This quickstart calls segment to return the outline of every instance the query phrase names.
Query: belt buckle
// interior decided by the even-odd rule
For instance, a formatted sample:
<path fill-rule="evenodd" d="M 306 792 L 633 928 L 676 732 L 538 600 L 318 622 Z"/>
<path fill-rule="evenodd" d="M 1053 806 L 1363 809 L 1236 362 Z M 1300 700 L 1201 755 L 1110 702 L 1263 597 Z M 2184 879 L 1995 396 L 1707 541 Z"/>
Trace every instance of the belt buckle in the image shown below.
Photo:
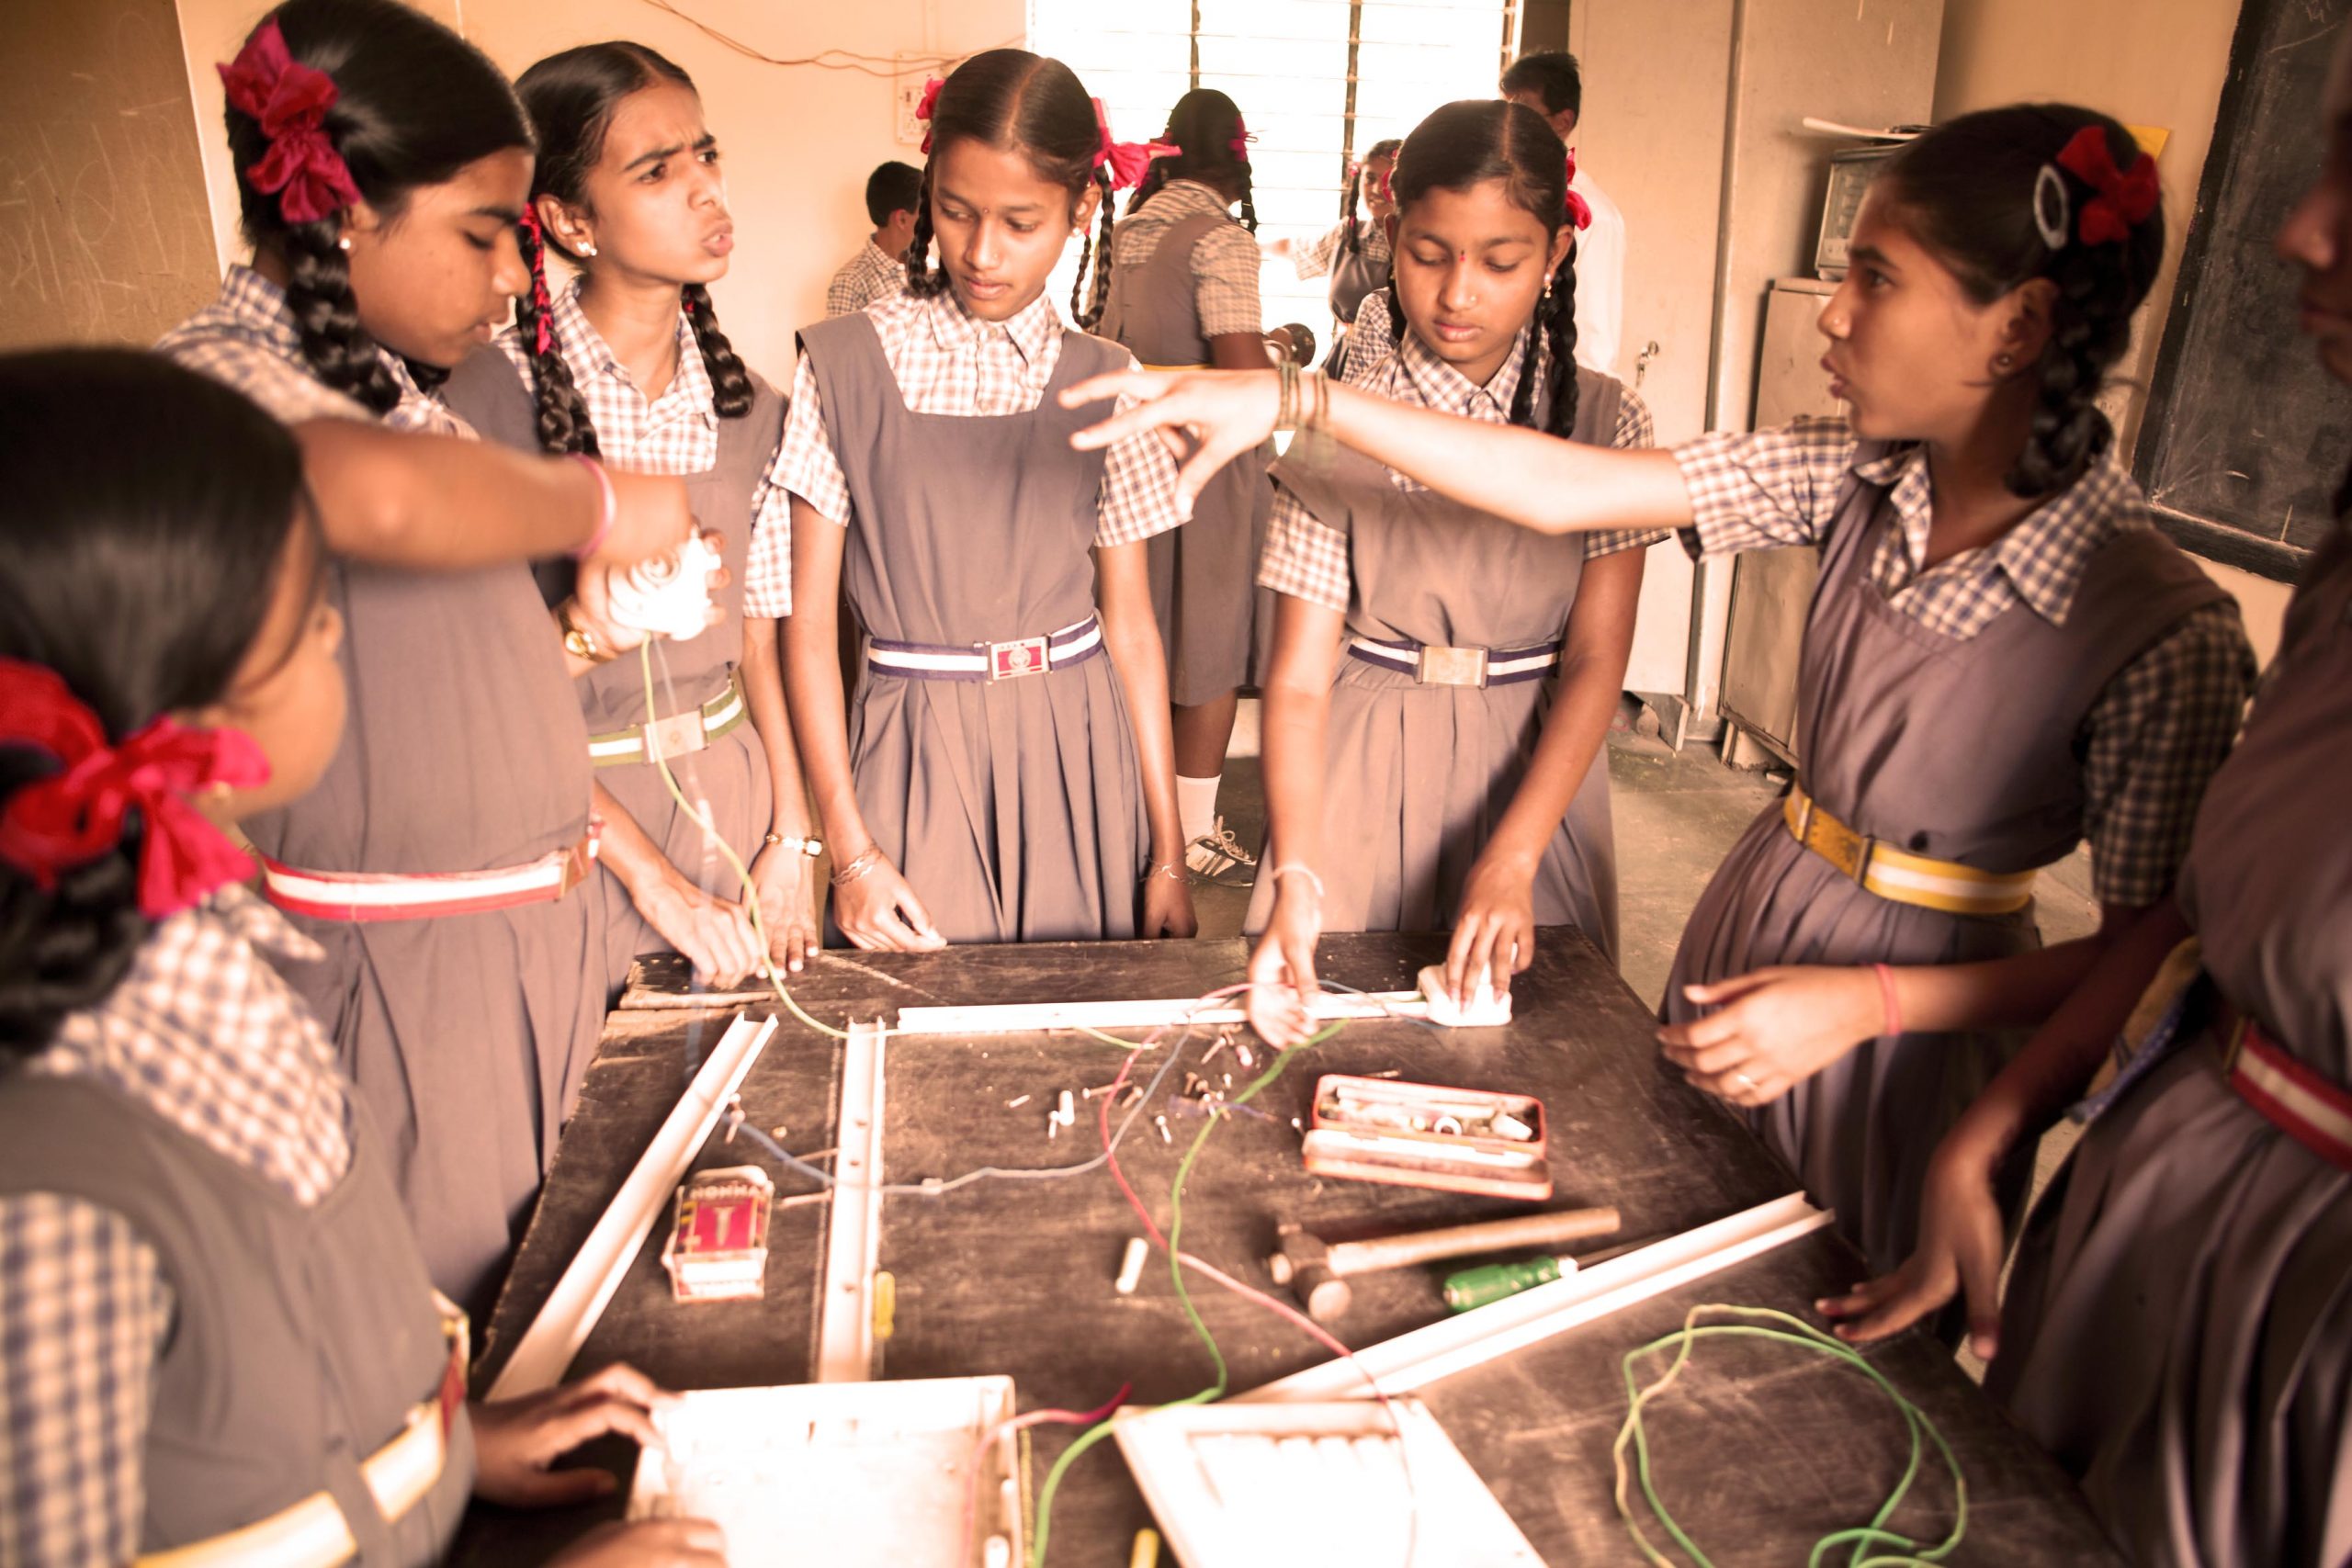
<path fill-rule="evenodd" d="M 1416 675 L 1419 683 L 1472 687 L 1484 687 L 1487 682 L 1488 650 L 1482 648 L 1453 648 L 1424 645 L 1419 649 Z"/>
<path fill-rule="evenodd" d="M 1042 635 L 987 645 L 989 681 L 994 682 L 1046 672 L 1050 667 L 1049 637 Z"/>
<path fill-rule="evenodd" d="M 707 742 L 707 731 L 703 713 L 695 708 L 643 726 L 643 743 L 648 761 L 684 755 L 703 749 Z"/>
<path fill-rule="evenodd" d="M 597 858 L 595 840 L 592 834 L 577 841 L 565 852 L 557 895 L 559 898 L 567 895 L 594 873 Z"/>

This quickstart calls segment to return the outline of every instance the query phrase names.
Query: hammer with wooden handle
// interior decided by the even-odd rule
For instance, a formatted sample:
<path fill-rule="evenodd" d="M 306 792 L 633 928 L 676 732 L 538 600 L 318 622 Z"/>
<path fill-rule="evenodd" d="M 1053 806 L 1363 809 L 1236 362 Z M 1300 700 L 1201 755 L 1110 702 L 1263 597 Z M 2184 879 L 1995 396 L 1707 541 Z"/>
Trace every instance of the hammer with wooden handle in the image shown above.
<path fill-rule="evenodd" d="M 1622 1222 L 1614 1207 L 1560 1211 L 1332 1245 L 1295 1224 L 1280 1228 L 1280 1248 L 1266 1264 L 1276 1283 L 1294 1286 L 1311 1318 L 1329 1322 L 1344 1314 L 1352 1299 L 1346 1277 L 1486 1253 L 1539 1247 L 1616 1234 Z"/>

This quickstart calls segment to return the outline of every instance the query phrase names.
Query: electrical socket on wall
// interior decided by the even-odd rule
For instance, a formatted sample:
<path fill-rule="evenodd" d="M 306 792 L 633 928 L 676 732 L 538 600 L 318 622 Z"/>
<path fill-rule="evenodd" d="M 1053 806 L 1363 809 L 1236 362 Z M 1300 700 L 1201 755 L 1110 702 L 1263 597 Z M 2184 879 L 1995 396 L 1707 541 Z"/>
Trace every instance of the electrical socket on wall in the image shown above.
<path fill-rule="evenodd" d="M 918 147 L 922 140 L 923 126 L 915 115 L 933 68 L 929 62 L 903 54 L 894 56 L 893 97 L 894 137 L 900 146 Z"/>

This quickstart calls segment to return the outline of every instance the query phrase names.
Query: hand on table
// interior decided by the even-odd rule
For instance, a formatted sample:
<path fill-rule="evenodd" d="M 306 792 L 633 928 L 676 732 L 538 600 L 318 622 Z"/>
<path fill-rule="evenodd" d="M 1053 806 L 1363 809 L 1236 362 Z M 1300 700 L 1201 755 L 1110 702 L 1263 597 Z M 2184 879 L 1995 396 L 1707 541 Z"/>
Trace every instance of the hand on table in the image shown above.
<path fill-rule="evenodd" d="M 772 960 L 789 973 L 799 974 L 820 950 L 821 927 L 817 911 L 815 861 L 797 848 L 771 844 L 763 847 L 750 867 Z"/>
<path fill-rule="evenodd" d="M 1888 1337 L 1940 1309 L 1958 1293 L 1965 1296 L 1972 1351 L 1987 1362 L 1997 1354 L 2000 1318 L 1997 1290 L 2007 1247 L 2003 1215 L 1992 1184 L 1995 1162 L 1976 1151 L 1961 1128 L 1943 1141 L 1932 1161 L 1923 1196 L 1921 1237 L 1911 1257 L 1893 1273 L 1859 1285 L 1848 1294 L 1817 1302 L 1815 1308 L 1838 1324 L 1837 1335 L 1853 1343 Z"/>
<path fill-rule="evenodd" d="M 474 1495 L 496 1504 L 532 1508 L 583 1503 L 610 1495 L 617 1485 L 612 1474 L 599 1468 L 552 1469 L 554 1462 L 591 1440 L 612 1434 L 626 1435 L 645 1447 L 658 1447 L 661 1439 L 650 1416 L 654 1409 L 675 1399 L 626 1363 L 614 1363 L 590 1377 L 541 1393 L 504 1401 L 475 1403 L 469 1408 L 477 1455 Z"/>
<path fill-rule="evenodd" d="M 1446 987 L 1458 1004 L 1467 1006 L 1483 978 L 1498 997 L 1508 996 L 1512 975 L 1530 968 L 1535 953 L 1535 925 L 1532 906 L 1533 860 L 1509 852 L 1498 853 L 1490 846 L 1474 865 L 1465 887 L 1445 964 Z"/>
<path fill-rule="evenodd" d="M 1247 1012 L 1252 1027 L 1271 1046 L 1290 1049 L 1312 1035 L 1317 1025 L 1312 1003 L 1320 989 L 1315 968 L 1316 950 L 1321 929 L 1319 901 L 1310 882 L 1304 875 L 1280 878 L 1273 912 L 1250 960 Z"/>

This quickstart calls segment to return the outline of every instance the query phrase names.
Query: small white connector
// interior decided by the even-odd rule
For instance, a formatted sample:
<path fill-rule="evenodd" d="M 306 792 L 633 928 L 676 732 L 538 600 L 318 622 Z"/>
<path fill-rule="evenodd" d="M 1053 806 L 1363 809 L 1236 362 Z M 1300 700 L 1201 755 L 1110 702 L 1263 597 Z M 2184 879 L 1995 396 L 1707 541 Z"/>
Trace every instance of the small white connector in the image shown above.
<path fill-rule="evenodd" d="M 1508 1024 L 1513 1016 L 1509 992 L 1496 994 L 1487 977 L 1482 974 L 1467 1005 L 1458 1005 L 1447 988 L 1443 965 L 1423 967 L 1419 976 L 1419 990 L 1428 1006 L 1430 1021 L 1447 1027 L 1494 1027 Z"/>

